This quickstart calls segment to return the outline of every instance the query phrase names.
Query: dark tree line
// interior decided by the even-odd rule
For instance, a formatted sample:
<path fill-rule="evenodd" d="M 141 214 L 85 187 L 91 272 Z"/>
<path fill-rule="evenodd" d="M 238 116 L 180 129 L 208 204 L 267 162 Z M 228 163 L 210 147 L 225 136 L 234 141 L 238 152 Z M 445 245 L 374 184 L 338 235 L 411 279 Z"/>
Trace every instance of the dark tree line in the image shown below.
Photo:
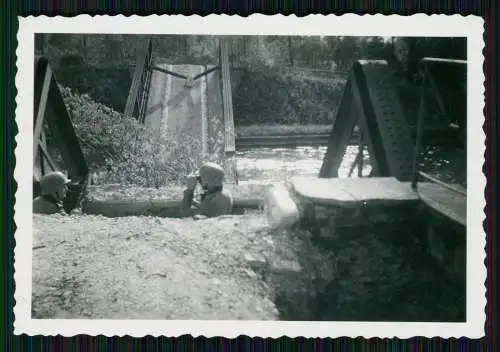
<path fill-rule="evenodd" d="M 317 81 L 324 78 L 326 72 L 331 72 L 333 77 L 341 81 L 356 59 L 386 59 L 393 68 L 414 82 L 420 57 L 427 56 L 465 59 L 466 55 L 466 40 L 461 38 L 404 38 L 316 36 L 227 36 L 233 73 L 235 116 L 242 123 L 277 122 L 324 123 L 329 122 L 342 93 L 342 86 L 335 87 L 330 83 Z M 172 64 L 215 64 L 218 60 L 217 36 L 154 35 L 38 34 L 35 41 L 36 54 L 47 56 L 54 67 L 58 81 L 78 94 L 87 94 L 93 99 L 123 113 L 131 81 L 133 69 L 140 50 L 148 40 L 152 39 L 154 60 Z M 269 93 L 269 87 L 274 87 L 273 94 Z M 319 73 L 309 69 L 323 70 Z"/>
<path fill-rule="evenodd" d="M 278 36 L 228 36 L 231 62 L 236 65 L 296 66 L 327 69 L 346 72 L 355 59 L 384 59 L 406 70 L 414 71 L 419 58 L 425 56 L 465 58 L 466 43 L 464 38 L 425 38 L 421 37 L 405 38 L 360 37 Z M 152 39 L 155 58 L 173 63 L 217 63 L 217 38 L 213 36 L 157 35 L 148 36 L 142 35 L 101 34 L 97 35 L 65 34 L 39 34 L 36 39 L 36 49 L 39 54 L 49 56 L 55 66 L 66 63 L 83 63 L 101 67 L 134 65 L 137 52 L 148 39 Z"/>

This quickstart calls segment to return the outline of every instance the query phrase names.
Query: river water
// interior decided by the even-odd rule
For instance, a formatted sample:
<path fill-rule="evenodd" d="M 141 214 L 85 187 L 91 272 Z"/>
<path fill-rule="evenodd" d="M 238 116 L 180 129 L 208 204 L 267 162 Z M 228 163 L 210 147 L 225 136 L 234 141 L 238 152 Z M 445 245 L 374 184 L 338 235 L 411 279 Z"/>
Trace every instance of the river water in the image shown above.
<path fill-rule="evenodd" d="M 264 183 L 284 181 L 296 176 L 303 176 L 318 177 L 327 147 L 312 147 L 304 146 L 295 148 L 259 148 L 237 152 L 237 162 L 238 178 L 240 183 Z M 419 169 L 428 173 L 445 182 L 466 185 L 466 162 L 463 152 L 458 151 L 454 148 L 433 146 L 426 146 L 420 158 Z M 349 177 L 349 173 L 358 152 L 358 145 L 348 146 L 342 163 L 339 170 L 339 178 Z M 362 176 L 368 176 L 371 170 L 368 153 L 365 151 Z M 357 166 L 352 173 L 351 177 L 357 177 L 358 171 Z"/>
<path fill-rule="evenodd" d="M 317 177 L 319 173 L 327 147 L 308 147 L 307 146 L 294 148 L 259 148 L 237 152 L 237 160 L 238 178 L 240 183 L 263 183 L 283 181 L 295 176 L 308 176 Z M 339 170 L 339 177 L 348 177 L 349 171 L 355 159 L 358 152 L 358 146 L 348 146 L 346 154 Z M 368 162 L 368 157 L 366 154 L 364 164 L 363 175 L 368 175 L 371 170 L 371 167 Z M 357 177 L 357 168 L 355 168 L 352 177 Z"/>

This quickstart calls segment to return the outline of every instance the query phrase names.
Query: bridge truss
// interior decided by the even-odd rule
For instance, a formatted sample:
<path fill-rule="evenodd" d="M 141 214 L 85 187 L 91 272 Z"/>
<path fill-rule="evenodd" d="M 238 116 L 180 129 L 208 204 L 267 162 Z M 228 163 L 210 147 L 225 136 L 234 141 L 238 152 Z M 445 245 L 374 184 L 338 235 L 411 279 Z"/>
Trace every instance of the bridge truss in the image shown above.
<path fill-rule="evenodd" d="M 393 88 L 392 73 L 385 61 L 369 61 L 361 60 L 356 62 L 350 73 L 347 85 L 335 120 L 325 156 L 319 175 L 322 178 L 338 177 L 338 171 L 350 141 L 355 126 L 359 126 L 359 154 L 356 161 L 359 176 L 361 176 L 364 149 L 368 149 L 372 166 L 371 175 L 385 177 L 393 176 L 402 181 L 410 181 L 412 174 L 412 163 L 413 143 L 409 127 L 406 121 L 402 106 L 396 93 Z"/>
<path fill-rule="evenodd" d="M 226 170 L 230 179 L 237 183 L 236 161 L 235 156 L 235 136 L 232 99 L 231 78 L 229 64 L 228 44 L 224 38 L 218 38 L 218 52 L 219 60 L 218 64 L 212 67 L 205 66 L 203 72 L 191 74 L 194 68 L 180 67 L 188 65 L 178 65 L 177 69 L 168 69 L 164 65 L 154 64 L 152 57 L 152 45 L 150 40 L 138 55 L 132 83 L 124 113 L 136 117 L 140 122 L 145 123 L 148 115 L 148 106 L 152 106 L 151 88 L 154 83 L 152 79 L 153 72 L 158 72 L 184 81 L 184 92 L 177 94 L 170 100 L 174 100 L 185 97 L 186 93 L 203 79 L 207 96 L 213 94 L 217 95 L 216 104 L 220 104 L 223 129 L 223 144 L 218 148 L 223 150 L 223 157 Z M 202 106 L 201 119 L 199 123 L 201 127 L 202 158 L 206 157 L 208 141 L 211 137 L 211 130 L 208 126 L 213 121 L 206 121 L 206 115 L 207 107 Z M 219 73 L 218 79 L 220 84 L 212 87 L 220 92 L 213 92 L 208 89 L 206 78 L 215 72 Z M 201 105 L 207 105 L 208 97 L 201 97 Z M 160 105 L 169 108 L 169 101 L 161 101 Z M 177 115 L 180 120 L 189 117 Z M 192 98 L 187 96 L 188 100 L 192 103 Z M 214 118 L 211 113 L 207 118 Z M 193 156 L 195 160 L 200 156 Z M 205 94 L 202 90 L 201 95 Z"/>
<path fill-rule="evenodd" d="M 352 136 L 356 126 L 360 129 L 357 134 L 359 143 L 358 154 L 351 168 L 349 177 L 357 165 L 358 176 L 394 177 L 400 181 L 411 182 L 412 189 L 416 191 L 430 212 L 443 218 L 462 230 L 466 227 L 466 190 L 462 185 L 446 183 L 420 170 L 419 166 L 425 127 L 428 100 L 427 93 L 431 92 L 444 120 L 447 129 L 459 130 L 459 137 L 466 132 L 466 99 L 462 98 L 466 90 L 466 61 L 449 59 L 423 58 L 420 63 L 422 79 L 420 90 L 420 102 L 416 126 L 409 123 L 397 94 L 391 73 L 385 61 L 357 61 L 351 71 L 329 140 L 326 154 L 319 174 L 320 178 L 338 178 L 338 172 L 347 148 L 352 142 Z M 368 150 L 372 169 L 369 175 L 363 175 L 364 152 Z M 424 179 L 425 183 L 419 188 L 418 179 Z M 446 100 L 444 94 L 452 94 Z M 415 138 L 411 134 L 416 129 Z"/>
<path fill-rule="evenodd" d="M 39 195 L 39 180 L 45 174 L 52 171 L 64 171 L 73 182 L 69 186 L 69 192 L 64 204 L 65 209 L 68 213 L 77 206 L 89 182 L 89 171 L 71 120 L 62 97 L 55 77 L 47 58 L 43 57 L 35 59 L 34 103 L 33 158 L 34 167 L 33 180 L 33 196 Z"/>

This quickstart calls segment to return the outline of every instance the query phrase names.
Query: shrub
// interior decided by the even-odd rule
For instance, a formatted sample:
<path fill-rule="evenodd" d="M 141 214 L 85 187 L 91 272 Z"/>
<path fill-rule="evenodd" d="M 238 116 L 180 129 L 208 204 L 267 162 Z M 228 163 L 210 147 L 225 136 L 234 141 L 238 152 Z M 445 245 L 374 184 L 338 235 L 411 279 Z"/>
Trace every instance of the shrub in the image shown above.
<path fill-rule="evenodd" d="M 101 167 L 105 164 L 107 159 L 119 160 L 125 158 L 126 152 L 129 151 L 131 146 L 138 137 L 143 128 L 133 117 L 126 116 L 92 100 L 88 95 L 79 95 L 74 93 L 68 88 L 60 87 L 61 92 L 72 121 L 83 151 L 91 170 L 97 169 Z"/>
<path fill-rule="evenodd" d="M 182 139 L 186 142 L 181 144 L 176 141 L 166 141 L 149 131 L 143 131 L 136 141 L 131 146 L 130 150 L 125 153 L 125 158 L 121 159 L 108 159 L 104 176 L 106 183 L 132 184 L 147 187 L 154 187 L 158 188 L 167 184 L 177 183 L 182 181 L 182 176 L 188 174 L 196 168 L 199 160 L 193 159 L 192 149 L 197 149 L 199 142 L 191 139 L 187 136 Z"/>
<path fill-rule="evenodd" d="M 209 149 L 209 153 L 204 161 L 200 153 L 202 148 L 200 140 L 187 133 L 180 133 L 175 140 L 168 140 L 155 131 L 143 130 L 131 148 L 130 152 L 126 152 L 125 157 L 120 160 L 116 159 L 108 159 L 105 172 L 103 176 L 106 183 L 132 184 L 144 187 L 153 187 L 157 188 L 173 184 L 183 184 L 187 175 L 195 171 L 206 161 L 213 161 L 222 164 L 223 154 L 218 153 L 214 150 Z M 221 141 L 215 143 L 216 135 L 209 144 L 220 145 Z"/>
<path fill-rule="evenodd" d="M 249 136 L 281 135 L 313 134 L 330 134 L 332 129 L 332 124 L 326 125 L 306 125 L 294 124 L 280 125 L 260 124 L 258 125 L 250 125 L 240 126 L 236 131 L 238 136 L 242 137 Z"/>
<path fill-rule="evenodd" d="M 244 125 L 264 123 L 291 124 L 331 124 L 343 93 L 345 80 L 315 77 L 310 73 L 306 73 L 295 70 L 288 72 L 281 72 L 274 69 L 258 67 L 251 70 L 242 70 L 240 83 L 233 89 L 233 100 L 235 121 L 236 125 Z"/>
<path fill-rule="evenodd" d="M 157 187 L 184 182 L 185 176 L 194 171 L 205 161 L 212 161 L 222 163 L 223 159 L 223 140 L 222 125 L 218 120 L 211 121 L 210 132 L 211 137 L 208 141 L 208 154 L 205 160 L 200 159 L 201 141 L 188 133 L 179 133 L 176 139 L 165 139 L 163 131 L 148 130 L 133 118 L 119 113 L 101 104 L 95 102 L 87 95 L 74 94 L 70 89 L 61 87 L 61 91 L 72 120 L 84 154 L 91 170 L 99 175 L 98 183 L 110 183 L 131 184 L 146 187 Z"/>
<path fill-rule="evenodd" d="M 328 124 L 332 122 L 342 95 L 345 80 L 330 77 L 310 71 L 306 72 L 298 68 L 280 70 L 277 66 L 258 65 L 254 63 L 246 68 L 232 71 L 233 82 L 233 104 L 235 121 L 236 125 L 244 125 L 260 123 L 297 124 Z M 63 85 L 70 87 L 79 94 L 87 94 L 95 101 L 110 107 L 117 111 L 123 111 L 125 106 L 132 79 L 132 69 L 126 66 L 108 67 L 97 67 L 79 62 L 75 60 L 70 62 L 64 61 L 56 71 L 57 80 Z"/>

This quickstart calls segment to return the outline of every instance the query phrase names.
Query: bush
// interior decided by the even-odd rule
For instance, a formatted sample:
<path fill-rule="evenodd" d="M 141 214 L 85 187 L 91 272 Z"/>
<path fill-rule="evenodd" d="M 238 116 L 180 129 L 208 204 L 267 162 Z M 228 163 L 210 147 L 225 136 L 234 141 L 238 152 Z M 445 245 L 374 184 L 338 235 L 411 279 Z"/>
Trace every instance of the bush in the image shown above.
<path fill-rule="evenodd" d="M 291 124 L 283 125 L 259 124 L 257 125 L 249 125 L 241 126 L 236 129 L 237 136 L 241 137 L 250 136 L 281 135 L 289 135 L 312 134 L 330 134 L 332 130 L 332 124 L 324 125 L 316 125 L 318 124 L 310 125 Z"/>
<path fill-rule="evenodd" d="M 126 152 L 129 151 L 131 146 L 138 137 L 143 128 L 133 117 L 128 117 L 92 100 L 88 95 L 79 95 L 74 93 L 68 88 L 60 87 L 61 92 L 72 121 L 83 151 L 91 170 L 102 167 L 108 158 L 118 160 L 125 158 Z"/>
<path fill-rule="evenodd" d="M 234 70 L 232 76 L 239 78 L 233 80 L 233 104 L 235 121 L 236 125 L 244 125 L 261 123 L 276 124 L 331 124 L 334 117 L 343 92 L 345 80 L 327 77 L 323 73 L 319 76 L 314 72 L 305 72 L 299 69 L 279 70 L 279 68 L 253 64 L 249 68 Z M 60 65 L 56 72 L 57 80 L 64 86 L 70 87 L 75 93 L 88 95 L 95 101 L 110 107 L 119 112 L 124 111 L 132 79 L 132 71 L 128 66 L 108 67 L 100 68 L 74 61 Z"/>
<path fill-rule="evenodd" d="M 177 136 L 175 140 L 165 139 L 160 131 L 152 131 L 145 128 L 132 117 L 126 116 L 92 100 L 88 95 L 82 95 L 75 94 L 68 88 L 61 87 L 61 91 L 72 120 L 84 154 L 91 171 L 98 174 L 98 183 L 110 183 L 131 184 L 146 187 L 161 187 L 168 184 L 184 182 L 184 177 L 199 167 L 202 162 L 207 161 L 222 162 L 224 156 L 220 147 L 223 142 L 222 125 L 216 121 L 210 126 L 212 138 L 208 140 L 208 155 L 206 160 L 201 160 L 200 154 L 201 148 L 201 141 L 186 133 Z"/>
<path fill-rule="evenodd" d="M 290 124 L 328 124 L 332 123 L 343 92 L 345 81 L 333 78 L 323 78 L 315 77 L 311 74 L 294 70 L 290 72 L 282 72 L 260 67 L 249 70 L 244 70 L 239 85 L 233 89 L 233 100 L 235 121 L 236 125 L 244 125 L 265 123 Z"/>
<path fill-rule="evenodd" d="M 222 161 L 218 154 L 210 154 L 204 161 L 200 155 L 201 145 L 201 141 L 186 133 L 178 135 L 178 140 L 166 140 L 159 134 L 149 131 L 143 131 L 132 146 L 130 152 L 126 152 L 125 157 L 120 160 L 114 159 L 108 159 L 103 179 L 104 183 L 109 183 L 132 184 L 144 187 L 152 187 L 159 188 L 167 185 L 178 184 L 184 184 L 186 176 L 195 171 L 206 161 L 213 161 L 222 164 Z"/>

